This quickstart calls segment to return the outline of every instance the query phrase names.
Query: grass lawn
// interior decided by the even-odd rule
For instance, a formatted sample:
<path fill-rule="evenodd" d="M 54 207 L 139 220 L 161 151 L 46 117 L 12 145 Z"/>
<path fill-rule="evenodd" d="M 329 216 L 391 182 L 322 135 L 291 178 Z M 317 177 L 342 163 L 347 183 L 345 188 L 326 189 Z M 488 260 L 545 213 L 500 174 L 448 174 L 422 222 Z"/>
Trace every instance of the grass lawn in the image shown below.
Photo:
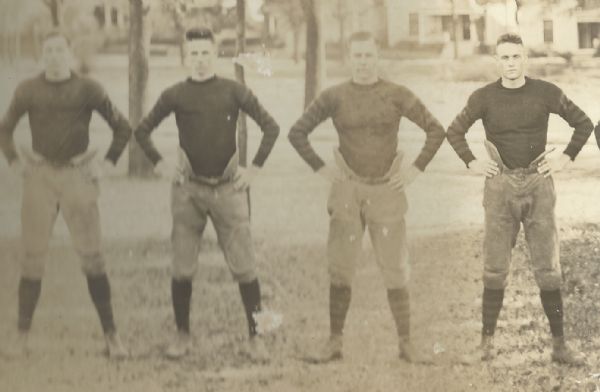
<path fill-rule="evenodd" d="M 495 362 L 468 367 L 456 365 L 456 357 L 478 344 L 481 300 L 482 180 L 469 175 L 446 143 L 425 173 L 408 190 L 410 208 L 407 216 L 411 254 L 412 329 L 415 341 L 425 350 L 438 352 L 435 366 L 409 365 L 397 359 L 397 343 L 381 277 L 367 239 L 353 289 L 353 300 L 347 322 L 343 362 L 314 367 L 296 359 L 317 346 L 328 334 L 328 288 L 325 246 L 328 224 L 325 203 L 329 187 L 309 170 L 288 144 L 286 132 L 301 112 L 303 85 L 295 75 L 265 77 L 249 71 L 248 83 L 282 126 L 282 135 L 252 191 L 253 230 L 266 306 L 284 314 L 282 328 L 265 338 L 273 357 L 270 365 L 251 365 L 243 353 L 245 322 L 238 290 L 227 270 L 211 227 L 207 229 L 194 286 L 192 313 L 194 353 L 180 362 L 165 361 L 161 354 L 174 329 L 170 302 L 169 183 L 164 180 L 129 180 L 125 175 L 126 157 L 102 181 L 100 204 L 104 244 L 119 329 L 132 352 L 132 359 L 112 364 L 101 354 L 103 337 L 63 221 L 57 221 L 32 336 L 33 353 L 28 359 L 10 360 L 0 357 L 0 389 L 8 391 L 302 391 L 539 391 L 595 391 L 598 386 L 599 319 L 597 312 L 600 236 L 598 149 L 592 139 L 574 165 L 556 177 L 566 312 L 566 330 L 574 346 L 586 353 L 589 365 L 578 370 L 550 364 L 550 335 L 527 259 L 527 249 L 522 237 L 515 248 L 509 288 L 499 322 L 497 342 L 503 353 Z M 14 337 L 18 278 L 21 183 L 9 175 L 5 162 L 0 164 L 0 297 L 0 347 Z M 394 79 L 411 87 L 447 126 L 479 83 L 457 83 L 416 76 L 407 77 L 391 72 Z M 557 82 L 595 121 L 600 115 L 595 102 L 596 80 L 565 74 Z M 126 114 L 127 78 L 123 67 L 105 67 L 95 75 Z M 151 71 L 148 103 L 153 104 L 161 90 L 182 78 L 182 69 L 158 66 Z M 174 120 L 170 118 L 154 133 L 154 140 L 167 159 L 174 160 L 177 142 Z M 417 155 L 424 139 L 422 132 L 407 120 L 401 125 L 400 138 L 408 162 Z M 329 161 L 336 140 L 332 125 L 326 122 L 312 136 L 317 150 Z M 31 67 L 4 73 L 0 106 L 5 108 L 17 80 L 31 72 Z M 91 147 L 105 150 L 111 136 L 101 119 L 94 117 Z M 549 144 L 561 146 L 571 138 L 567 124 L 553 118 Z M 468 135 L 476 155 L 484 154 L 480 124 Z M 16 135 L 17 145 L 28 143 L 27 121 L 22 121 Z M 251 123 L 249 157 L 255 152 L 260 133 Z M 230 64 L 223 62 L 223 74 L 230 74 Z"/>

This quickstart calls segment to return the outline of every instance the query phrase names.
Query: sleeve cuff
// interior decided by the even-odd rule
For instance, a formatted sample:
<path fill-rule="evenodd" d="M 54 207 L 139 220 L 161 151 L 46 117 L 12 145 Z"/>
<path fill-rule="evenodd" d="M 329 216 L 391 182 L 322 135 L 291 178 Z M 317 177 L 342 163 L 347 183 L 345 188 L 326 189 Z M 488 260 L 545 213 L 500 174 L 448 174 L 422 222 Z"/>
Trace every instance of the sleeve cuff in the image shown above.
<path fill-rule="evenodd" d="M 255 157 L 252 162 L 252 165 L 257 166 L 255 167 L 261 168 L 263 167 L 266 160 L 259 157 Z"/>
<path fill-rule="evenodd" d="M 475 157 L 470 151 L 469 153 L 463 156 L 461 156 L 461 158 L 465 164 L 466 167 L 469 168 L 469 164 L 473 161 L 477 159 Z"/>
<path fill-rule="evenodd" d="M 310 165 L 314 172 L 316 172 L 325 166 L 325 162 L 319 159 L 319 161 L 314 163 L 310 163 Z"/>
<path fill-rule="evenodd" d="M 429 162 L 424 159 L 419 157 L 414 161 L 413 165 L 417 168 L 422 172 L 424 172 Z"/>
<path fill-rule="evenodd" d="M 570 157 L 571 161 L 574 161 L 579 152 L 580 151 L 570 145 L 562 152 L 566 155 Z"/>
<path fill-rule="evenodd" d="M 105 160 L 112 162 L 115 166 L 117 162 L 120 154 L 117 152 L 110 150 L 106 153 L 105 158 Z"/>

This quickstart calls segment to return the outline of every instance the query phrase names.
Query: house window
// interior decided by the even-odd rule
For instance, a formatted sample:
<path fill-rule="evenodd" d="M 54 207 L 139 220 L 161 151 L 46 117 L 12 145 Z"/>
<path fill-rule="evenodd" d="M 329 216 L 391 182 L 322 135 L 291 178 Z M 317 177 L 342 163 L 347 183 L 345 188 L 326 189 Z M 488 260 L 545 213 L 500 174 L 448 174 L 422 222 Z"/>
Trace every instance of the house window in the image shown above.
<path fill-rule="evenodd" d="M 594 43 L 595 39 L 600 38 L 600 23 L 596 22 L 590 23 L 578 23 L 579 49 L 589 49 L 594 48 Z"/>
<path fill-rule="evenodd" d="M 457 17 L 457 31 L 459 40 L 469 41 L 471 38 L 470 19 L 470 15 L 461 15 Z M 453 30 L 453 18 L 450 14 L 441 16 L 442 30 L 444 33 L 448 33 L 453 40 L 455 34 Z"/>
<path fill-rule="evenodd" d="M 461 19 L 462 30 L 462 34 L 463 40 L 468 41 L 471 39 L 471 27 L 470 16 L 468 15 L 461 15 L 460 19 Z"/>
<path fill-rule="evenodd" d="M 94 9 L 94 17 L 95 17 L 97 22 L 98 22 L 99 27 L 104 27 L 106 20 L 105 10 L 103 6 L 96 6 Z"/>
<path fill-rule="evenodd" d="M 544 43 L 553 43 L 553 21 L 551 20 L 544 20 L 543 24 L 544 32 L 543 30 L 544 38 Z"/>
<path fill-rule="evenodd" d="M 441 18 L 442 32 L 450 34 L 450 38 L 451 37 L 453 36 L 452 25 L 452 16 L 446 15 L 442 15 Z"/>
<path fill-rule="evenodd" d="M 419 34 L 419 15 L 416 13 L 410 13 L 409 16 L 409 36 L 414 37 L 418 36 Z"/>
<path fill-rule="evenodd" d="M 111 22 L 113 26 L 117 26 L 118 24 L 118 9 L 115 7 L 114 6 L 111 10 Z"/>

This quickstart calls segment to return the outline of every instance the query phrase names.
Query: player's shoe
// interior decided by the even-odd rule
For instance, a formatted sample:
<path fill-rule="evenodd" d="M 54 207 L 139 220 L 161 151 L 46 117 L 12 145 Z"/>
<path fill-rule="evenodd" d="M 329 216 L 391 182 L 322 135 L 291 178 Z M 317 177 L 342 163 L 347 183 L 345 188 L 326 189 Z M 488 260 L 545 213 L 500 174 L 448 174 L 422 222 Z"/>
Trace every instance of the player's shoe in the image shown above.
<path fill-rule="evenodd" d="M 257 336 L 250 337 L 247 343 L 244 354 L 246 355 L 251 362 L 259 364 L 265 364 L 270 362 L 271 358 L 270 353 L 265 344 L 264 340 L 261 336 L 257 335 Z"/>
<path fill-rule="evenodd" d="M 122 342 L 117 332 L 113 332 L 105 334 L 106 351 L 110 359 L 118 360 L 127 358 L 129 355 L 129 353 Z"/>
<path fill-rule="evenodd" d="M 553 338 L 553 350 L 551 358 L 553 362 L 570 365 L 579 366 L 585 365 L 585 360 L 583 354 L 574 350 L 567 345 L 563 337 L 559 338 Z"/>
<path fill-rule="evenodd" d="M 343 358 L 343 342 L 342 335 L 331 335 L 329 338 L 315 355 L 309 358 L 307 358 L 309 362 L 317 364 L 322 364 L 340 360 Z"/>
<path fill-rule="evenodd" d="M 188 333 L 179 331 L 167 348 L 165 352 L 165 356 L 170 359 L 178 359 L 185 356 L 190 352 L 192 348 L 192 344 L 191 335 Z"/>
<path fill-rule="evenodd" d="M 16 359 L 23 358 L 28 356 L 30 352 L 28 341 L 28 332 L 19 332 L 17 336 L 13 339 L 3 348 L 2 355 L 10 359 Z"/>
<path fill-rule="evenodd" d="M 493 360 L 497 354 L 493 342 L 493 336 L 482 335 L 480 344 L 477 348 L 474 353 L 467 354 L 459 358 L 459 362 L 464 365 L 473 365 L 480 362 L 485 362 Z"/>
<path fill-rule="evenodd" d="M 481 359 L 483 361 L 490 361 L 496 357 L 496 353 L 493 342 L 493 336 L 482 335 L 481 344 L 480 343 Z"/>
<path fill-rule="evenodd" d="M 417 350 L 412 343 L 409 338 L 401 338 L 399 342 L 399 357 L 411 363 L 429 364 L 433 363 L 432 357 L 428 355 Z"/>

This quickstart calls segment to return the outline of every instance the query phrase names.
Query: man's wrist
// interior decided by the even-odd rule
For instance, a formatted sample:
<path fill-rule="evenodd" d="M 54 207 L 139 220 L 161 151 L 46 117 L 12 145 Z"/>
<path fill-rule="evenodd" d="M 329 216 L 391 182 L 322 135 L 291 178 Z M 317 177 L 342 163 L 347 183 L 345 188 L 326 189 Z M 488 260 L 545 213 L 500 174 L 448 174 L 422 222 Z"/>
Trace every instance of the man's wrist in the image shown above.
<path fill-rule="evenodd" d="M 415 173 L 420 174 L 424 172 L 424 169 L 420 169 L 422 168 L 413 163 L 411 166 L 411 168 Z"/>
<path fill-rule="evenodd" d="M 569 155 L 562 153 L 564 154 L 561 154 L 560 160 L 562 168 L 564 168 L 568 166 L 574 160 Z"/>

